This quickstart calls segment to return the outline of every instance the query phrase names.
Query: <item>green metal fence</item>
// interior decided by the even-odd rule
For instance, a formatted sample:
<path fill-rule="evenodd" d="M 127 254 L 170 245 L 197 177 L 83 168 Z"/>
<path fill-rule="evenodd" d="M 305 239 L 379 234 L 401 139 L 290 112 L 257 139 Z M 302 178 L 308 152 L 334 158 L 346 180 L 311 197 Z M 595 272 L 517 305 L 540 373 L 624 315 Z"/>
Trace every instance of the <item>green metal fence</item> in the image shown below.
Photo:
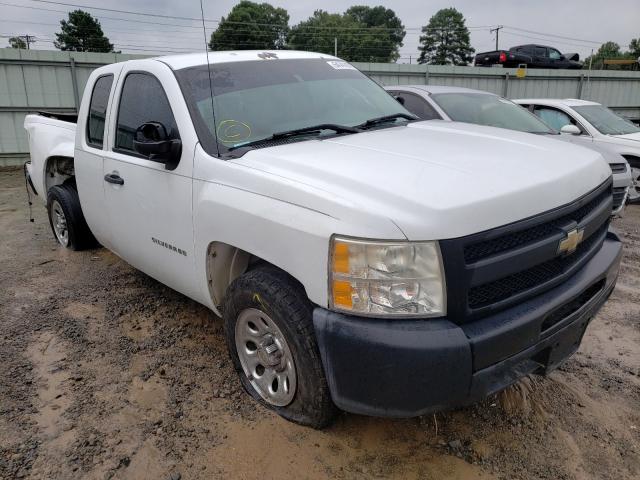
<path fill-rule="evenodd" d="M 451 85 L 490 91 L 511 98 L 535 97 L 558 98 L 580 98 L 598 101 L 635 120 L 640 119 L 640 72 L 619 71 L 549 70 L 529 70 L 524 78 L 518 78 L 514 69 L 363 63 L 356 63 L 357 67 L 382 85 L 415 84 Z M 88 77 L 93 69 L 106 64 L 144 57 L 143 55 L 69 52 L 7 49 L 0 49 L 0 165 L 10 162 L 19 162 L 28 156 L 28 145 L 23 123 L 26 113 L 42 110 L 62 112 L 76 112 Z"/>

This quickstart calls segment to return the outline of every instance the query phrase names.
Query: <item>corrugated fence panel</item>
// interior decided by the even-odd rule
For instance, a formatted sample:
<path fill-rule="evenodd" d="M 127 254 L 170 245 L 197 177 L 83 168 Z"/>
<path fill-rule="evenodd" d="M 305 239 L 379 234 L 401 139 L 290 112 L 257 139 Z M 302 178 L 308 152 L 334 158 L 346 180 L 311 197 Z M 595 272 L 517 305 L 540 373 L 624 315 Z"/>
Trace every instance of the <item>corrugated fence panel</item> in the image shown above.
<path fill-rule="evenodd" d="M 28 113 L 43 110 L 71 112 L 76 110 L 74 87 L 75 80 L 80 99 L 89 76 L 96 67 L 114 62 L 146 57 L 142 55 L 109 54 L 32 50 L 0 49 L 0 156 L 8 157 L 28 154 L 28 142 L 23 126 L 24 118 Z M 72 73 L 72 58 L 74 62 L 75 77 Z"/>
<path fill-rule="evenodd" d="M 25 114 L 21 112 L 0 112 L 0 154 L 28 153 L 28 141 L 23 126 L 24 118 Z"/>
<path fill-rule="evenodd" d="M 597 101 L 613 108 L 625 115 L 640 120 L 640 72 L 618 71 L 602 71 L 528 70 L 524 78 L 518 78 L 515 69 L 364 63 L 355 63 L 356 67 L 382 85 L 426 84 L 459 86 L 483 90 L 513 98 L 536 97 L 559 98 L 581 98 Z M 101 65 L 145 56 L 137 55 L 5 49 L 0 49 L 0 155 L 28 154 L 28 145 L 23 126 L 24 117 L 28 112 L 42 110 L 75 111 L 74 81 L 81 97 L 91 71 Z"/>

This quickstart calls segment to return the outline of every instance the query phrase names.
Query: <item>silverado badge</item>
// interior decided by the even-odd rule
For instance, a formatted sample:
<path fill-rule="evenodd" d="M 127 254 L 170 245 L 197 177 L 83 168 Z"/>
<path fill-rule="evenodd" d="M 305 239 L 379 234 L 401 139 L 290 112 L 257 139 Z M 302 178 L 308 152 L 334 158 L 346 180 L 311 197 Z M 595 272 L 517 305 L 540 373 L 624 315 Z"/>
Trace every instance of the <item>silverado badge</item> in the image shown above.
<path fill-rule="evenodd" d="M 567 255 L 573 253 L 577 249 L 578 245 L 582 242 L 584 234 L 584 229 L 574 229 L 566 233 L 566 238 L 560 241 L 558 248 L 558 254 L 562 254 Z"/>

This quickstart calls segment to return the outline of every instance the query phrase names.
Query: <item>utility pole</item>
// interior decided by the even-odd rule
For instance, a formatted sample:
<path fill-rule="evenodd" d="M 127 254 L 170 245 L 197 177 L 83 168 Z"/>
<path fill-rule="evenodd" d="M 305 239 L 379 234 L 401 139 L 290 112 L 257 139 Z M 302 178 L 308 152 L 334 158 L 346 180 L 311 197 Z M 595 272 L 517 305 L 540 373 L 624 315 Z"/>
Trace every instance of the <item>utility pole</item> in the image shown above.
<path fill-rule="evenodd" d="M 35 37 L 31 35 L 27 34 L 26 35 L 22 35 L 17 38 L 25 39 L 24 40 L 27 46 L 27 49 L 30 49 L 30 45 L 31 43 L 35 43 Z"/>
<path fill-rule="evenodd" d="M 337 52 L 338 46 L 338 42 L 337 37 L 334 37 L 334 56 L 336 57 L 338 56 Z"/>
<path fill-rule="evenodd" d="M 499 30 L 500 30 L 505 27 L 502 25 L 498 25 L 496 28 L 492 29 L 490 29 L 490 33 L 496 32 L 496 41 L 495 50 L 499 50 Z"/>

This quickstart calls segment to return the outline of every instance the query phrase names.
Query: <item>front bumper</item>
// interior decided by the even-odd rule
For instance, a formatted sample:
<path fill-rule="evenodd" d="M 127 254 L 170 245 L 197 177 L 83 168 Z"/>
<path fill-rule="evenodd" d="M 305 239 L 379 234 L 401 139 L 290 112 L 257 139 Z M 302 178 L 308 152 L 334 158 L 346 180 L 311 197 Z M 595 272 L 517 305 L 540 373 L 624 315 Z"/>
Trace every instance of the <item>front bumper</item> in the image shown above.
<path fill-rule="evenodd" d="M 344 411 L 375 416 L 410 417 L 472 403 L 503 389 L 530 373 L 548 373 L 577 350 L 588 324 L 612 292 L 617 278 L 622 249 L 620 239 L 610 231 L 599 252 L 580 270 L 564 283 L 530 300 L 480 320 L 458 326 L 445 318 L 426 320 L 394 320 L 353 317 L 318 308 L 314 310 L 313 321 L 328 384 L 335 404 Z"/>

